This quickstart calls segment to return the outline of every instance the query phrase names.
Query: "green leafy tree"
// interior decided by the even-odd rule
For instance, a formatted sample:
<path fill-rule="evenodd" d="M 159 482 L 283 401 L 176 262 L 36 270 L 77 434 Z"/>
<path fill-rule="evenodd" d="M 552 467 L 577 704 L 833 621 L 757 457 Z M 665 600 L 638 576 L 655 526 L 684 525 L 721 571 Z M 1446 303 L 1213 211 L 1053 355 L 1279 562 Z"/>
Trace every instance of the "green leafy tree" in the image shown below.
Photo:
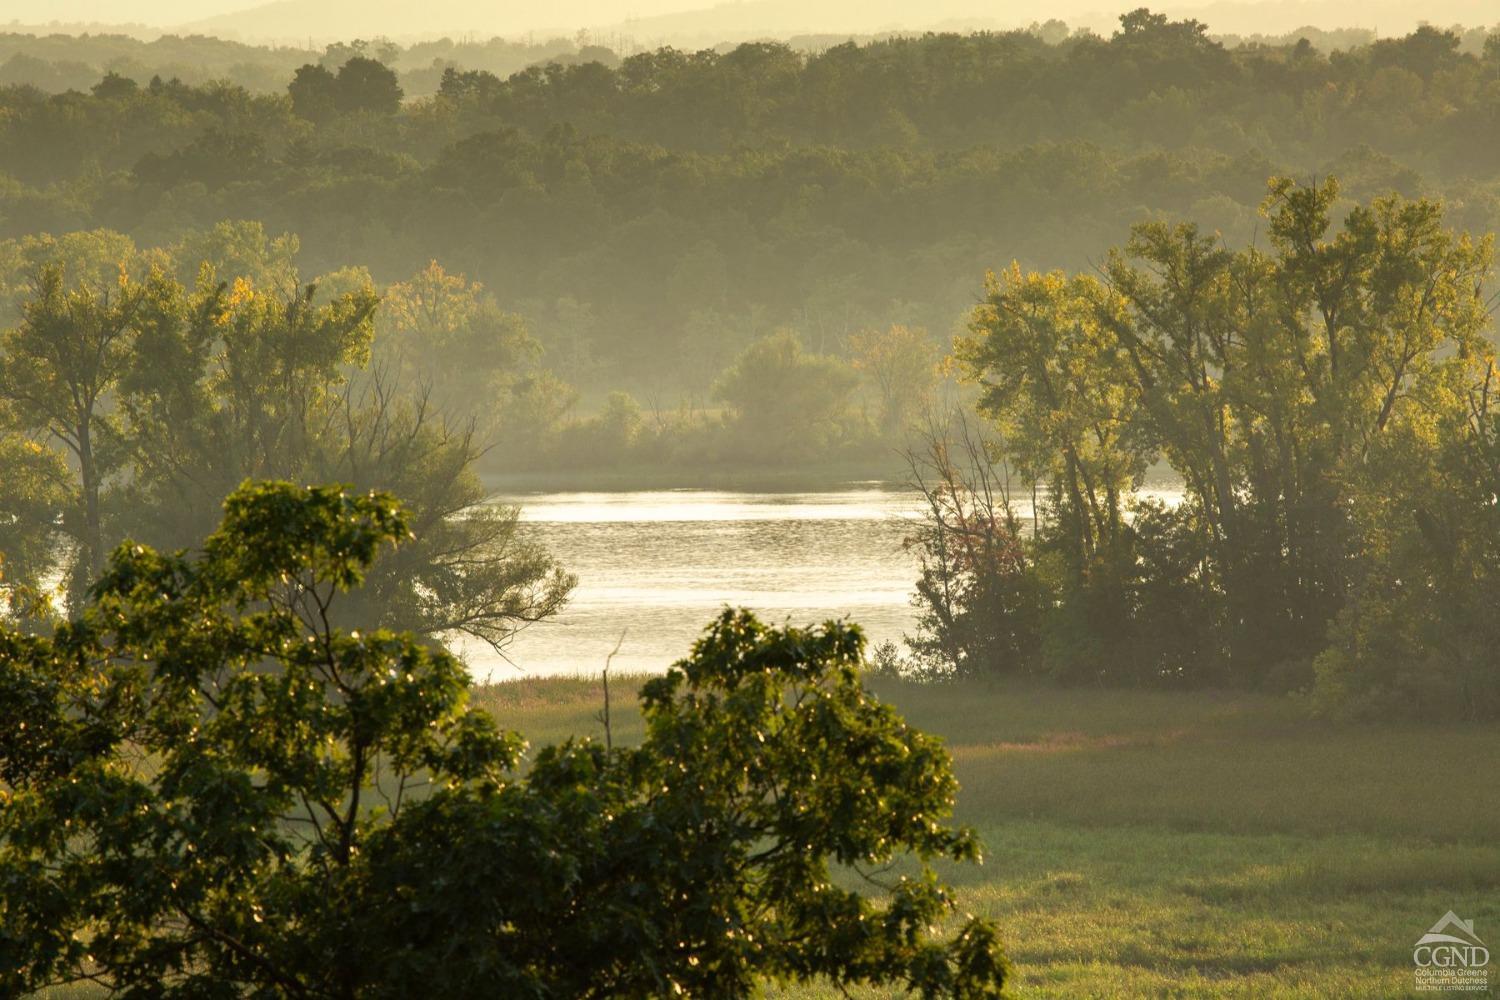
<path fill-rule="evenodd" d="M 1002 453 L 994 457 L 1010 464 L 1030 490 L 1033 509 L 1042 513 L 1033 525 L 1043 548 L 1032 569 L 1043 574 L 1030 586 L 1053 595 L 1054 611 L 1042 620 L 1045 662 L 1050 673 L 1080 680 L 1120 670 L 1117 643 L 1131 632 L 1129 580 L 1135 560 L 1127 507 L 1131 494 L 1153 456 L 1153 444 L 1142 432 L 1141 389 L 1129 375 L 1127 358 L 1109 332 L 1110 298 L 1103 285 L 1091 276 L 1023 274 L 1015 264 L 1006 274 L 988 276 L 986 300 L 972 313 L 971 336 L 957 340 L 954 352 L 961 366 L 980 387 L 979 409 L 998 430 Z M 995 585 L 996 594 L 1014 590 L 1016 584 Z M 989 630 L 1006 630 L 1004 621 L 987 624 Z"/>
<path fill-rule="evenodd" d="M 139 86 L 134 79 L 109 71 L 99 81 L 90 88 L 94 96 L 105 100 L 116 99 L 127 99 L 132 97 L 138 92 Z"/>
<path fill-rule="evenodd" d="M 726 611 L 681 663 L 642 691 L 647 736 L 638 748 L 607 750 L 585 740 L 547 749 L 518 774 L 522 741 L 464 703 L 468 678 L 458 661 L 404 633 L 331 627 L 334 607 L 358 587 L 379 552 L 409 539 L 408 516 L 389 496 L 275 484 L 247 485 L 226 501 L 224 522 L 193 559 L 129 544 L 118 549 L 82 617 L 45 638 L 0 631 L 0 986 L 10 993 L 87 980 L 128 995 L 352 997 L 448 993 L 547 997 L 750 996 L 761 979 L 899 986 L 930 997 L 999 997 L 1006 969 L 992 926 L 970 918 L 945 940 L 931 930 L 953 905 L 926 865 L 881 896 L 838 887 L 832 868 L 878 869 L 900 854 L 975 859 L 974 837 L 942 824 L 957 791 L 946 753 L 862 690 L 860 631 L 839 623 L 812 630 L 766 628 L 747 613 Z"/>
<path fill-rule="evenodd" d="M 67 284 L 100 297 L 116 292 L 122 272 L 134 282 L 144 282 L 153 264 L 162 262 L 156 253 L 139 249 L 127 235 L 107 229 L 101 229 L 53 235 L 42 232 L 0 244 L 0 325 L 8 327 L 20 322 L 25 304 L 36 296 L 40 276 L 48 267 L 60 267 Z"/>
<path fill-rule="evenodd" d="M 139 312 L 133 364 L 120 389 L 133 467 L 130 530 L 146 540 L 176 549 L 209 532 L 225 496 L 246 478 L 303 477 L 310 457 L 319 451 L 340 405 L 347 371 L 368 360 L 377 297 L 368 287 L 322 304 L 311 286 L 285 293 L 238 278 L 231 287 L 211 279 L 191 291 L 175 281 L 159 281 Z"/>
<path fill-rule="evenodd" d="M 350 482 L 364 489 L 394 489 L 409 497 L 420 539 L 375 571 L 357 609 L 361 622 L 412 630 L 432 640 L 464 634 L 499 650 L 518 629 L 557 613 L 575 583 L 541 547 L 523 537 L 516 508 L 490 504 L 474 468 L 487 449 L 471 420 L 450 417 L 381 373 L 359 374 L 369 358 L 377 299 L 367 282 L 335 296 L 319 296 L 315 286 L 298 287 L 289 244 L 267 241 L 257 225 L 223 225 L 190 246 L 213 254 L 198 265 L 199 283 L 191 290 L 154 265 L 143 282 L 130 280 L 121 261 L 115 283 L 99 289 L 88 254 L 72 253 L 82 274 L 70 287 L 59 264 L 41 265 L 35 297 L 23 307 L 23 322 L 0 338 L 0 444 L 12 472 L 0 493 L 0 556 L 9 562 L 4 590 L 12 611 L 23 617 L 42 610 L 40 587 L 65 563 L 71 607 L 102 568 L 102 554 L 126 534 L 169 549 L 190 546 L 216 523 L 223 499 L 248 477 Z M 231 285 L 216 280 L 219 266 L 238 274 Z"/>
<path fill-rule="evenodd" d="M 1329 629 L 1328 644 L 1316 659 L 1315 705 L 1326 714 L 1341 717 L 1415 717 L 1478 720 L 1500 717 L 1500 625 L 1494 613 L 1500 589 L 1500 433 L 1494 399 L 1500 380 L 1492 354 L 1470 360 L 1449 359 L 1438 385 L 1430 386 L 1417 420 L 1403 420 L 1377 442 L 1360 468 L 1366 487 L 1354 502 L 1363 543 L 1350 596 Z"/>
<path fill-rule="evenodd" d="M 1070 559 L 1081 570 L 1113 548 L 1123 533 L 1125 497 L 1151 458 L 1150 443 L 1139 435 L 1141 392 L 1127 372 L 1127 359 L 1105 325 L 1109 312 L 1107 291 L 1090 276 L 1023 274 L 1017 264 L 1005 273 L 988 277 L 986 300 L 972 313 L 971 336 L 959 339 L 955 353 L 963 370 L 981 387 L 980 410 L 993 421 L 1016 468 L 1025 481 L 1046 487 L 1059 533 L 1066 539 Z"/>
<path fill-rule="evenodd" d="M 1141 224 L 1094 276 L 1010 274 L 993 280 L 957 356 L 981 389 L 980 408 L 1000 429 L 1004 458 L 1027 480 L 1043 484 L 1048 515 L 1037 533 L 1038 567 L 1058 558 L 1066 571 L 1056 607 L 1053 650 L 1116 675 L 1176 682 L 1192 677 L 1282 689 L 1308 686 L 1331 622 L 1342 620 L 1343 659 L 1324 659 L 1327 684 L 1353 669 L 1356 635 L 1386 636 L 1363 647 L 1394 663 L 1393 648 L 1419 649 L 1413 629 L 1426 620 L 1435 637 L 1486 592 L 1489 556 L 1484 545 L 1458 546 L 1473 562 L 1413 563 L 1425 535 L 1411 526 L 1442 523 L 1441 537 L 1468 537 L 1469 526 L 1487 523 L 1485 465 L 1457 457 L 1484 451 L 1491 347 L 1483 288 L 1492 263 L 1492 239 L 1476 240 L 1445 228 L 1439 203 L 1388 196 L 1353 208 L 1337 230 L 1330 217 L 1340 189 L 1332 178 L 1311 188 L 1273 178 L 1265 205 L 1272 252 L 1229 249 L 1193 225 Z M 1145 466 L 1158 455 L 1182 478 L 1186 500 L 1174 510 L 1135 494 Z M 1494 676 L 1494 664 L 1476 646 L 1463 654 L 1465 703 L 1484 702 L 1473 678 Z M 1423 501 L 1410 483 L 1426 483 L 1437 497 L 1470 498 L 1455 509 Z M 1438 606 L 1455 610 L 1453 621 L 1432 612 Z"/>
<path fill-rule="evenodd" d="M 521 316 L 503 310 L 482 284 L 446 270 L 433 260 L 410 279 L 390 285 L 383 294 L 374 345 L 376 363 L 385 371 L 409 383 L 429 384 L 441 402 L 452 410 L 483 419 L 487 431 L 500 429 L 518 406 L 514 396 L 520 381 L 540 371 L 541 350 Z"/>
<path fill-rule="evenodd" d="M 335 75 L 330 69 L 318 64 L 307 64 L 297 69 L 287 89 L 292 103 L 293 112 L 299 117 L 315 122 L 325 122 L 336 116 L 339 89 Z"/>
<path fill-rule="evenodd" d="M 239 220 L 220 222 L 208 230 L 189 234 L 171 247 L 169 253 L 176 277 L 185 284 L 191 285 L 200 278 L 200 273 L 205 266 L 211 269 L 213 281 L 233 282 L 243 278 L 253 287 L 288 295 L 295 291 L 299 283 L 296 262 L 299 246 L 298 237 L 288 234 L 271 237 L 260 222 Z"/>
<path fill-rule="evenodd" d="M 849 336 L 848 343 L 852 367 L 873 384 L 879 403 L 879 422 L 882 432 L 893 437 L 905 431 L 929 401 L 931 392 L 938 379 L 937 351 L 926 331 L 897 324 L 883 330 L 875 329 L 860 331 Z"/>
<path fill-rule="evenodd" d="M 400 107 L 402 92 L 395 72 L 375 59 L 356 55 L 341 66 L 334 80 L 333 99 L 336 107 L 341 113 L 366 112 L 381 114 L 394 114 Z"/>
<path fill-rule="evenodd" d="M 14 430 L 5 429 L 0 418 L 0 493 L 0 615 L 8 614 L 14 621 L 49 618 L 53 609 L 49 594 L 44 593 L 50 569 L 56 564 L 57 550 L 67 542 L 57 527 L 68 509 L 74 480 L 61 454 Z"/>
<path fill-rule="evenodd" d="M 563 608 L 577 580 L 560 566 L 544 547 L 522 533 L 519 506 L 494 504 L 475 471 L 485 452 L 473 420 L 451 420 L 435 412 L 429 398 L 407 394 L 379 377 L 363 385 L 345 387 L 334 427 L 303 467 L 306 481 L 345 481 L 404 496 L 414 538 L 376 565 L 366 577 L 365 585 L 348 599 L 340 621 L 372 623 L 433 638 L 467 636 L 501 652 L 519 630 L 554 616 Z"/>
<path fill-rule="evenodd" d="M 556 613 L 575 583 L 541 548 L 520 536 L 516 508 L 491 505 L 473 468 L 485 450 L 471 421 L 445 418 L 424 395 L 408 393 L 388 375 L 354 374 L 370 355 L 377 299 L 367 285 L 322 302 L 314 285 L 287 293 L 239 278 L 231 287 L 209 282 L 192 291 L 164 282 L 141 314 L 137 365 L 121 388 L 133 473 L 124 509 L 132 534 L 155 545 L 185 547 L 212 527 L 223 498 L 245 479 L 287 478 L 302 482 L 342 481 L 367 490 L 399 491 L 408 498 L 418 539 L 375 569 L 350 611 L 363 623 L 414 631 L 428 637 L 467 635 L 498 649 L 520 628 Z"/>
<path fill-rule="evenodd" d="M 144 292 L 122 272 L 116 286 L 99 291 L 85 284 L 69 288 L 62 267 L 54 265 L 42 268 L 36 279 L 34 295 L 24 308 L 21 322 L 0 336 L 0 400 L 6 401 L 14 425 L 29 434 L 44 435 L 64 448 L 79 472 L 63 523 L 78 547 L 72 591 L 75 597 L 102 567 L 106 553 L 104 497 L 108 477 L 118 466 L 120 452 L 110 397 L 133 362 L 134 323 Z"/>
<path fill-rule="evenodd" d="M 713 394 L 733 409 L 739 448 L 746 457 L 763 460 L 777 456 L 813 457 L 824 453 L 836 442 L 850 433 L 849 401 L 858 379 L 845 363 L 832 356 L 808 353 L 795 333 L 785 329 L 752 343 L 716 381 Z"/>
<path fill-rule="evenodd" d="M 421 388 L 436 407 L 456 421 L 472 423 L 471 431 L 488 446 L 476 460 L 502 462 L 510 469 L 541 460 L 554 448 L 565 417 L 578 398 L 575 390 L 541 365 L 543 352 L 521 315 L 504 310 L 482 284 L 446 270 L 435 260 L 405 281 L 387 286 L 378 312 L 373 365 L 381 378 Z M 585 448 L 572 454 L 575 461 L 592 461 Z"/>
<path fill-rule="evenodd" d="M 613 392 L 607 397 L 598 413 L 587 419 L 565 426 L 560 433 L 556 445 L 558 453 L 571 461 L 583 461 L 593 468 L 619 467 L 638 457 L 635 449 L 643 440 L 643 416 L 639 403 L 627 393 Z"/>

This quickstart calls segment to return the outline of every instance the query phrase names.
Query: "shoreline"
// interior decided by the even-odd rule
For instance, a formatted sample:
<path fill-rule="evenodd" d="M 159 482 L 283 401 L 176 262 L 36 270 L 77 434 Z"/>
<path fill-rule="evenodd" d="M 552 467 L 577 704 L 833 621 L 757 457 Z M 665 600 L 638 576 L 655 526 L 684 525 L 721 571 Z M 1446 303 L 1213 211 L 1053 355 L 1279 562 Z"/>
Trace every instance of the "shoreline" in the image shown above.
<path fill-rule="evenodd" d="M 904 467 L 849 463 L 814 467 L 782 468 L 711 468 L 694 470 L 677 467 L 652 467 L 639 469 L 506 472 L 480 472 L 481 483 L 493 494 L 537 494 L 567 492 L 629 492 L 649 490 L 716 490 L 758 492 L 812 492 L 855 487 L 904 487 L 908 473 Z"/>

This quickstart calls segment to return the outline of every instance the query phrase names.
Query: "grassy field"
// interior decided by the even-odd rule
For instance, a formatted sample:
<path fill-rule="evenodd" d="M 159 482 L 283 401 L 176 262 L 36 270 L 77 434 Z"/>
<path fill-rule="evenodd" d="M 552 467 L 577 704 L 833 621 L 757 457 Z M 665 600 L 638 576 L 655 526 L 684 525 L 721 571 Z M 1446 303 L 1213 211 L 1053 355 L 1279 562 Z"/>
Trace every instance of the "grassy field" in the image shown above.
<path fill-rule="evenodd" d="M 1491 727 L 1340 727 L 1311 721 L 1294 701 L 1247 696 L 878 683 L 875 690 L 916 724 L 947 739 L 962 785 L 958 818 L 980 830 L 988 852 L 984 867 L 943 870 L 961 889 L 961 906 L 998 919 L 1016 969 L 1016 997 L 1124 997 L 1365 998 L 1413 995 L 1412 945 L 1448 909 L 1470 920 L 1498 954 L 1500 938 L 1500 732 Z M 600 684 L 584 680 L 529 680 L 480 688 L 477 701 L 537 743 L 602 732 Z M 634 681 L 614 681 L 615 740 L 638 740 L 642 728 L 633 708 Z M 835 996 L 806 989 L 771 996 Z M 1491 987 L 1500 986 L 1500 966 L 1491 965 Z"/>

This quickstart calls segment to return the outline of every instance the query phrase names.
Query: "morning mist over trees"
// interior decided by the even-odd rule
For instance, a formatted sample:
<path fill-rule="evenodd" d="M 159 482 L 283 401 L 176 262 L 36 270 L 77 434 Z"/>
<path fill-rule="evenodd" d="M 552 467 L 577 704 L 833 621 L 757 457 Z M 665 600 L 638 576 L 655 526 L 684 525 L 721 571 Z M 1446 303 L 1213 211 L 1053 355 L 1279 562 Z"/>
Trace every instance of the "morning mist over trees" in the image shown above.
<path fill-rule="evenodd" d="M 1500 925 L 1500 333 L 1500 12 L 1485 4 L 1228 3 L 1115 10 L 1009 4 L 463 4 L 20 2 L 0 29 L 0 995 L 34 997 L 1394 997 L 1500 989 L 1490 944 Z"/>

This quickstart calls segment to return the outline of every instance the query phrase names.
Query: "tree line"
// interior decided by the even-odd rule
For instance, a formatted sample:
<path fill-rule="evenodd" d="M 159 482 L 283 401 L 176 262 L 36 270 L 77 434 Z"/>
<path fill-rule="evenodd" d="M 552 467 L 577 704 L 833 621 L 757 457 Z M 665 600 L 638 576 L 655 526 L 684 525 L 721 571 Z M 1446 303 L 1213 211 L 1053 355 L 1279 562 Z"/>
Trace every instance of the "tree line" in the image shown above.
<path fill-rule="evenodd" d="M 291 45 L 260 45 L 203 35 L 164 34 L 149 40 L 102 30 L 79 34 L 51 33 L 43 35 L 9 31 L 0 33 L 0 85 L 30 85 L 51 93 L 85 91 L 107 73 L 144 85 L 154 78 L 177 79 L 195 85 L 221 80 L 256 93 L 283 92 L 292 73 L 301 65 L 316 64 L 335 69 L 353 56 L 368 56 L 398 72 L 405 93 L 426 95 L 435 92 L 446 68 L 477 69 L 507 75 L 534 63 L 592 61 L 618 62 L 614 52 L 575 36 L 522 41 L 497 37 L 480 40 L 437 39 L 402 45 L 386 39 L 337 41 L 319 50 Z"/>
<path fill-rule="evenodd" d="M 366 284 L 341 290 L 299 284 L 291 271 L 274 277 L 275 250 L 231 238 L 244 232 L 222 231 L 228 245 L 265 253 L 258 275 L 222 277 L 206 259 L 191 285 L 179 280 L 165 254 L 137 253 L 122 236 L 96 233 L 13 246 L 23 265 L 9 276 L 20 302 L 18 319 L 0 335 L 0 443 L 7 473 L 0 485 L 0 582 L 10 613 L 41 624 L 58 611 L 76 613 L 114 546 L 126 536 L 172 551 L 193 544 L 218 522 L 224 497 L 247 478 L 344 483 L 402 493 L 421 538 L 387 561 L 362 592 L 379 600 L 360 611 L 369 623 L 433 636 L 462 633 L 500 647 L 519 625 L 550 615 L 564 600 L 573 582 L 545 553 L 516 533 L 516 510 L 488 505 L 474 465 L 486 446 L 471 419 L 442 411 L 422 389 L 370 365 L 378 298 Z"/>
<path fill-rule="evenodd" d="M 1494 240 L 1451 230 L 1437 202 L 1386 197 L 1356 207 L 1337 223 L 1338 183 L 1330 178 L 1312 186 L 1273 178 L 1265 204 L 1268 245 L 1232 249 L 1192 224 L 1143 223 L 1091 273 L 1026 272 L 1017 265 L 992 276 L 956 349 L 957 362 L 978 391 L 978 422 L 933 437 L 912 463 L 931 515 L 914 540 L 924 558 L 918 661 L 937 672 L 1031 674 L 1068 681 L 1308 691 L 1329 713 L 1494 717 L 1500 709 L 1495 606 L 1500 594 L 1500 418 L 1491 295 Z M 1152 496 L 1147 473 L 1182 485 L 1180 502 Z"/>
<path fill-rule="evenodd" d="M 569 353 L 567 343 L 545 351 L 528 318 L 503 306 L 484 285 L 432 261 L 405 279 L 380 287 L 365 267 L 343 267 L 310 281 L 325 301 L 357 293 L 369 301 L 368 344 L 328 365 L 321 374 L 351 383 L 362 394 L 370 383 L 403 396 L 420 396 L 428 419 L 467 427 L 472 467 L 482 475 L 589 472 L 613 475 L 653 470 L 792 469 L 833 461 L 864 469 L 894 469 L 894 449 L 938 388 L 940 343 L 925 331 L 900 325 L 856 331 L 823 351 L 814 350 L 791 329 L 778 329 L 723 357 L 718 375 L 703 391 L 679 396 L 614 392 L 590 399 L 559 370 L 587 379 L 589 363 Z M 224 222 L 165 247 L 139 248 L 125 235 L 105 230 L 0 242 L 0 328 L 20 324 L 51 273 L 60 293 L 114 294 L 120 273 L 130 276 L 133 295 L 153 269 L 185 295 L 204 282 L 222 281 L 233 292 L 290 298 L 302 287 L 297 237 L 269 237 L 258 224 Z M 163 363 L 158 345 L 133 325 L 136 312 L 126 309 L 116 344 L 120 367 Z M 4 430 L 31 436 L 50 433 L 40 423 L 10 420 Z M 136 479 L 131 459 L 108 470 L 106 480 Z M 119 394 L 106 393 L 96 401 L 100 412 L 115 413 Z"/>
<path fill-rule="evenodd" d="M 770 43 L 693 54 L 662 48 L 615 61 L 552 62 L 511 73 L 451 67 L 432 96 L 409 98 L 377 47 L 347 48 L 287 70 L 276 94 L 228 84 L 109 76 L 86 91 L 50 95 L 20 84 L 0 89 L 0 236 L 110 228 L 148 245 L 165 245 L 230 218 L 300 235 L 306 268 L 318 274 L 358 261 L 383 285 L 402 280 L 435 259 L 483 284 L 529 320 L 536 339 L 571 368 L 558 373 L 599 398 L 612 389 L 671 397 L 707 392 L 728 363 L 753 342 L 786 327 L 821 355 L 858 330 L 903 325 L 946 334 L 972 300 L 971 274 L 997 260 L 1078 268 L 1145 214 L 1193 218 L 1239 243 L 1252 237 L 1266 176 L 1338 173 L 1350 197 L 1443 195 L 1456 222 L 1476 232 L 1499 227 L 1500 47 L 1436 28 L 1329 52 L 1291 40 L 1223 45 L 1197 25 L 1136 11 L 1111 38 L 1069 34 L 1051 43 L 1030 32 L 892 38 L 808 52 Z"/>

